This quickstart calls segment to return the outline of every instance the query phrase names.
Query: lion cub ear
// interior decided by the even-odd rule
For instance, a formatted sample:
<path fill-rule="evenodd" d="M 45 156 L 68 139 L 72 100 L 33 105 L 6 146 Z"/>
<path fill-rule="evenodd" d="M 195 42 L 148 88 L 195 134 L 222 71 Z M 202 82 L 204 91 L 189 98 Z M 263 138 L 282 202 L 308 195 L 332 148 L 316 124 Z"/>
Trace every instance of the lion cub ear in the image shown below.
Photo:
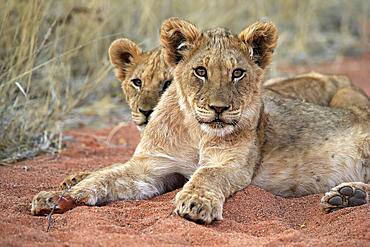
<path fill-rule="evenodd" d="M 138 45 L 134 42 L 130 40 L 122 38 L 114 41 L 111 45 L 108 52 L 111 64 L 115 67 L 115 73 L 117 78 L 121 81 L 125 80 L 129 67 L 132 66 L 142 53 L 142 52 Z"/>
<path fill-rule="evenodd" d="M 257 65 L 263 69 L 271 63 L 272 55 L 277 44 L 278 35 L 276 27 L 273 23 L 269 22 L 256 22 L 245 29 L 239 34 L 239 38 L 245 43 L 247 44 L 250 50 L 250 54 L 252 59 Z"/>
<path fill-rule="evenodd" d="M 171 18 L 163 22 L 160 31 L 160 40 L 161 44 L 164 49 L 164 57 L 166 61 L 170 66 L 176 66 L 179 62 L 185 58 L 189 51 L 193 46 L 195 41 L 200 35 L 199 30 L 191 23 L 187 21 L 176 18 Z"/>

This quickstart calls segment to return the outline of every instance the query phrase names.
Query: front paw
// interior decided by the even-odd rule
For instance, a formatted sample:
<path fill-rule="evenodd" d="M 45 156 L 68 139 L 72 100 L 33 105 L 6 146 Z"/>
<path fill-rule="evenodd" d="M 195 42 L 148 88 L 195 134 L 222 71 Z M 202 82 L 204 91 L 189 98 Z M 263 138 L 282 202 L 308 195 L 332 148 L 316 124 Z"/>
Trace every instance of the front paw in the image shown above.
<path fill-rule="evenodd" d="M 175 212 L 180 216 L 188 220 L 190 220 L 200 224 L 210 224 L 214 220 L 222 220 L 223 201 L 223 196 L 216 195 L 216 194 L 205 189 L 198 188 L 188 189 L 184 189 L 177 193 L 175 200 L 176 209 Z"/>
<path fill-rule="evenodd" d="M 66 211 L 75 207 L 75 205 L 74 201 L 71 197 L 67 195 L 63 195 L 63 192 L 59 191 L 55 191 L 51 192 L 42 191 L 35 196 L 32 201 L 32 206 L 31 211 L 32 215 L 45 215 L 50 213 L 53 209 L 54 207 L 54 213 L 62 213 Z"/>

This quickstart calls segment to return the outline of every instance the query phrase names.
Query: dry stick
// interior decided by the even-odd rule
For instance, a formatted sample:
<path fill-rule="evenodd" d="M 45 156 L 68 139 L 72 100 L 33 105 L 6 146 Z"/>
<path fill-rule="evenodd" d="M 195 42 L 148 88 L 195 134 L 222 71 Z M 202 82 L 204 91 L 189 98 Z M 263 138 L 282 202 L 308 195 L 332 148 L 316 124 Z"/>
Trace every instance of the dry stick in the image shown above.
<path fill-rule="evenodd" d="M 97 142 L 101 142 L 105 143 L 105 141 L 104 137 L 101 137 L 96 135 L 85 133 L 81 133 L 73 132 L 73 135 L 77 135 L 85 137 L 90 137 L 97 141 Z"/>
<path fill-rule="evenodd" d="M 57 19 L 55 19 L 51 26 L 49 28 L 44 36 L 42 41 L 40 45 L 37 49 L 34 55 L 35 57 L 39 55 L 40 51 L 41 52 L 45 45 L 48 41 L 55 28 L 57 23 Z"/>
<path fill-rule="evenodd" d="M 48 215 L 47 217 L 48 223 L 47 229 L 46 232 L 50 232 L 49 231 L 53 225 L 54 221 L 52 217 L 52 215 L 53 215 L 57 205 L 63 197 L 65 193 L 69 190 L 69 186 L 67 189 L 65 189 L 59 197 L 59 198 L 56 203 L 55 202 L 51 211 Z"/>
<path fill-rule="evenodd" d="M 107 138 L 107 143 L 110 144 L 111 144 L 111 142 L 114 136 L 117 134 L 120 129 L 126 126 L 128 126 L 129 123 L 127 122 L 122 122 L 120 123 L 113 128 L 110 132 Z"/>
<path fill-rule="evenodd" d="M 59 130 L 59 135 L 58 142 L 57 153 L 56 158 L 58 159 L 60 156 L 62 150 L 63 142 L 63 133 L 60 129 L 60 127 L 58 128 Z"/>

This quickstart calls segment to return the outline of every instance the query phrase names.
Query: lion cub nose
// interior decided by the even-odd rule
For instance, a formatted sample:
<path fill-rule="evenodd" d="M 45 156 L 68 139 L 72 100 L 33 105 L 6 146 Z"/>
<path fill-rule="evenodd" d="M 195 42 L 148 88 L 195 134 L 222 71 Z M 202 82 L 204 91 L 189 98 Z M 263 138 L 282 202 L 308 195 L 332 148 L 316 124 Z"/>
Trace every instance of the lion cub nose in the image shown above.
<path fill-rule="evenodd" d="M 225 105 L 209 105 L 209 109 L 210 108 L 216 112 L 218 114 L 220 114 L 225 111 L 229 109 L 231 107 L 228 105 L 229 106 Z"/>
<path fill-rule="evenodd" d="M 145 110 L 139 109 L 140 112 L 147 118 L 150 116 L 153 111 L 154 110 Z"/>

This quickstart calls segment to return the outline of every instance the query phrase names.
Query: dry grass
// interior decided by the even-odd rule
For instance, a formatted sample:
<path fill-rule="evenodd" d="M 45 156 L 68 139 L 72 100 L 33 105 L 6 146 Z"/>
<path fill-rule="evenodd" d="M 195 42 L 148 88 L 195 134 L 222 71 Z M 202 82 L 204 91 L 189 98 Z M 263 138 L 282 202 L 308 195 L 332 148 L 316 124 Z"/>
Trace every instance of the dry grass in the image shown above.
<path fill-rule="evenodd" d="M 225 26 L 237 32 L 255 20 L 267 17 L 278 25 L 281 35 L 279 48 L 275 57 L 277 62 L 309 62 L 333 58 L 344 54 L 360 52 L 369 48 L 370 12 L 370 2 L 366 0 L 339 1 L 324 1 L 320 0 L 304 1 L 289 0 L 267 1 L 256 0 L 250 1 L 201 1 L 162 1 L 154 0 L 138 1 L 134 0 L 116 1 L 36 1 L 6 0 L 1 3 L 0 15 L 0 161 L 12 161 L 31 157 L 43 151 L 58 150 L 62 132 L 65 128 L 64 121 L 72 112 L 77 113 L 92 104 L 96 106 L 102 100 L 100 106 L 104 104 L 115 105 L 121 93 L 118 84 L 113 77 L 107 57 L 107 48 L 114 39 L 124 36 L 141 43 L 144 49 L 158 45 L 158 28 L 163 20 L 174 15 L 188 19 L 203 28 L 218 26 Z"/>

